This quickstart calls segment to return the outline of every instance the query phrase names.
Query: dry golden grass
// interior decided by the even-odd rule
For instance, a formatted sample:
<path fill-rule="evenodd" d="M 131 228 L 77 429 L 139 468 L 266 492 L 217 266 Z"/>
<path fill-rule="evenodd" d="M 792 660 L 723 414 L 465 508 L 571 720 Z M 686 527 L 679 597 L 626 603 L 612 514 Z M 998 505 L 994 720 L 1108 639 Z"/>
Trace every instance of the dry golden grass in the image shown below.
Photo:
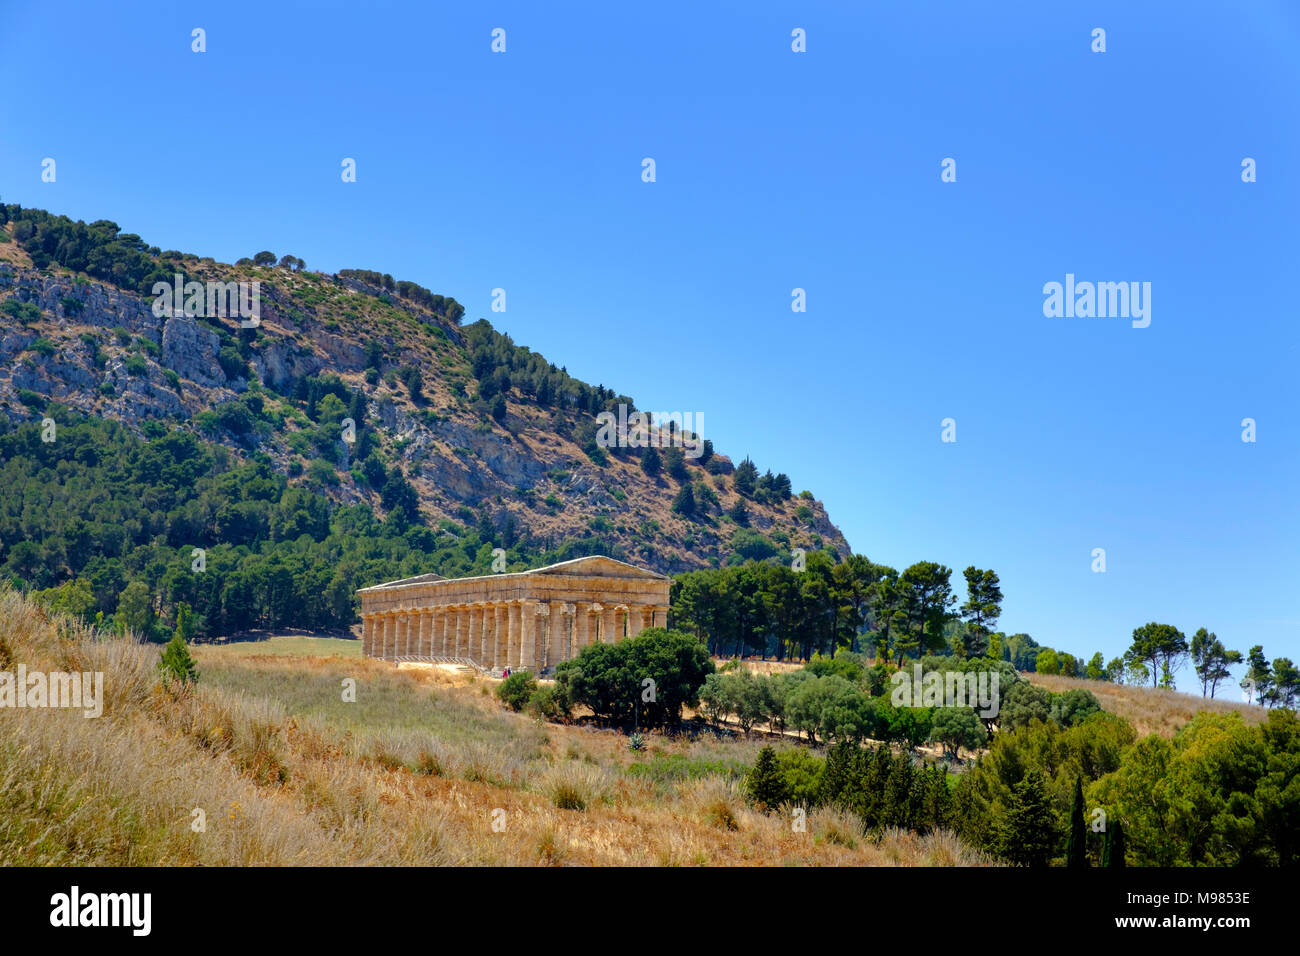
<path fill-rule="evenodd" d="M 315 636 L 304 634 L 283 635 L 274 635 L 262 640 L 242 640 L 219 644 L 201 645 L 202 652 L 209 654 L 239 656 L 338 656 L 348 658 L 361 658 L 361 641 L 341 638 Z"/>
<path fill-rule="evenodd" d="M 1195 695 L 1149 687 L 1124 686 L 1106 682 L 1031 673 L 1026 673 L 1030 681 L 1056 693 L 1078 688 L 1086 689 L 1093 693 L 1102 708 L 1129 721 L 1140 736 L 1152 734 L 1168 737 L 1200 712 L 1222 713 L 1239 712 L 1248 724 L 1262 723 L 1267 715 L 1263 708 L 1231 700 L 1203 698 Z M 1234 686 L 1227 693 L 1237 693 Z"/>
<path fill-rule="evenodd" d="M 12 591 L 0 589 L 0 668 L 103 670 L 107 695 L 103 717 L 52 709 L 0 710 L 0 865 L 363 865 L 386 864 L 571 865 L 980 865 L 990 862 L 946 834 L 891 833 L 874 842 L 845 814 L 816 810 L 801 831 L 788 813 L 759 814 L 740 795 L 739 776 L 761 746 L 757 741 L 671 738 L 647 733 L 646 751 L 632 754 L 622 733 L 544 724 L 502 710 L 484 679 L 336 657 L 230 654 L 199 647 L 200 684 L 180 695 L 161 687 L 156 674 L 157 649 L 46 617 L 40 609 Z M 344 701 L 347 682 L 355 682 L 356 702 Z"/>

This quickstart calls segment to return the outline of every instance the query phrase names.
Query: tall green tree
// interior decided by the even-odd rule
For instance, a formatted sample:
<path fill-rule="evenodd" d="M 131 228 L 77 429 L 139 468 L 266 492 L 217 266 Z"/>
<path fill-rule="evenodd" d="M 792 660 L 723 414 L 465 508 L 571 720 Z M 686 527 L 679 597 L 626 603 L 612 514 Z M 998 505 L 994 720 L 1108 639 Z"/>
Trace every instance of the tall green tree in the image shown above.
<path fill-rule="evenodd" d="M 981 570 L 969 565 L 963 573 L 966 581 L 967 599 L 960 609 L 961 618 L 967 623 L 965 638 L 958 646 L 962 657 L 976 657 L 985 655 L 988 644 L 988 637 L 1000 616 L 1003 597 L 997 572 L 990 570 Z"/>
<path fill-rule="evenodd" d="M 1087 868 L 1085 811 L 1081 777 L 1076 775 L 1069 817 L 1069 830 L 1066 851 L 1066 865 L 1070 868 Z"/>
<path fill-rule="evenodd" d="M 1300 695 L 1300 672 L 1289 657 L 1281 657 L 1273 660 L 1273 685 L 1270 691 L 1270 705 L 1294 709 L 1297 699 Z"/>
<path fill-rule="evenodd" d="M 1105 833 L 1102 857 L 1102 867 L 1121 868 L 1126 867 L 1125 856 L 1125 843 L 1122 822 L 1118 818 L 1109 824 Z"/>
<path fill-rule="evenodd" d="M 1241 663 L 1242 656 L 1239 651 L 1227 650 L 1215 634 L 1202 627 L 1195 632 L 1190 643 L 1190 654 L 1195 671 L 1202 684 L 1202 695 L 1213 698 L 1218 683 L 1230 676 L 1229 666 Z"/>
<path fill-rule="evenodd" d="M 1161 675 L 1173 676 L 1188 654 L 1188 647 L 1186 637 L 1172 625 L 1151 622 L 1133 630 L 1133 641 L 1125 657 L 1129 663 L 1140 662 L 1146 665 L 1152 680 L 1152 687 L 1157 686 Z"/>
<path fill-rule="evenodd" d="M 751 459 L 747 457 L 735 468 L 733 475 L 733 487 L 738 494 L 747 498 L 752 498 L 755 493 L 758 475 L 757 469 Z"/>
<path fill-rule="evenodd" d="M 751 798 L 761 809 L 768 810 L 776 808 L 787 800 L 784 781 L 777 763 L 775 751 L 771 746 L 765 746 L 760 751 L 755 764 L 746 779 L 746 787 Z"/>
<path fill-rule="evenodd" d="M 1249 649 L 1246 661 L 1247 671 L 1242 683 L 1242 687 L 1248 690 L 1252 697 L 1252 701 L 1258 701 L 1261 707 L 1266 705 L 1273 687 L 1273 675 L 1271 667 L 1263 653 L 1262 645 L 1255 645 Z"/>
<path fill-rule="evenodd" d="M 1041 772 L 1035 768 L 1014 786 L 1009 804 L 997 826 L 997 846 L 999 854 L 1012 863 L 1032 867 L 1047 867 L 1054 850 L 1060 844 L 1055 814 Z"/>
<path fill-rule="evenodd" d="M 905 637 L 895 642 L 897 662 L 901 665 L 903 658 L 910 653 L 918 657 L 944 648 L 944 627 L 952 617 L 951 608 L 955 601 L 950 584 L 951 569 L 934 562 L 918 562 L 905 570 L 899 579 L 906 624 Z"/>

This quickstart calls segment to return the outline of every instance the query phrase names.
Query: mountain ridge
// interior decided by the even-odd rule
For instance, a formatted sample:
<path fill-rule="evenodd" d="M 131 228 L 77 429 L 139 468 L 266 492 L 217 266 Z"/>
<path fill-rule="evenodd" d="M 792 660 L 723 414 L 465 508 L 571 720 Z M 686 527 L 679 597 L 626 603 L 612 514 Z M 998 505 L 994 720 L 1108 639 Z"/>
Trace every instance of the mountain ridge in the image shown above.
<path fill-rule="evenodd" d="M 765 474 L 706 448 L 697 460 L 680 453 L 681 434 L 652 431 L 668 448 L 604 448 L 596 439 L 598 413 L 637 409 L 629 397 L 578 380 L 482 320 L 462 327 L 463 307 L 452 299 L 370 270 L 308 271 L 302 260 L 263 253 L 233 265 L 152 247 L 106 220 L 86 223 L 12 205 L 0 208 L 0 307 L 6 327 L 0 337 L 0 409 L 14 423 L 40 417 L 38 403 L 54 401 L 91 416 L 116 419 L 139 433 L 151 418 L 195 431 L 245 457 L 264 453 L 278 471 L 342 504 L 367 503 L 384 514 L 406 506 L 412 519 L 476 521 L 512 541 L 523 535 L 543 548 L 574 538 L 606 544 L 619 556 L 667 574 L 759 557 L 788 560 L 794 549 L 829 549 L 841 560 L 851 552 L 848 543 L 810 492 L 792 495 L 785 475 Z M 225 316 L 158 315 L 142 288 L 180 276 L 184 281 L 259 283 L 260 324 L 250 329 Z M 398 468 L 416 500 L 386 494 L 382 467 Z M 352 441 L 341 436 L 346 417 L 354 420 Z"/>

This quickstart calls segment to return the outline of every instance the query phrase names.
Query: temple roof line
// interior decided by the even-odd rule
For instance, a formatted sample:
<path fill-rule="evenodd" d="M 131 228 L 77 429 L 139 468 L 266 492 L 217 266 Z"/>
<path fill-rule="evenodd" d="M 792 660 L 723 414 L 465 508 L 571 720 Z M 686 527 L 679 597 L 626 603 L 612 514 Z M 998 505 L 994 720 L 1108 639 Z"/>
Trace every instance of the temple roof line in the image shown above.
<path fill-rule="evenodd" d="M 589 573 L 593 576 L 626 578 L 644 580 L 670 580 L 668 576 L 602 555 L 591 555 L 572 559 L 530 570 L 511 572 L 505 572 L 459 578 L 448 578 L 435 574 L 425 574 L 382 583 L 358 590 L 358 594 L 436 583 L 464 583 L 480 581 L 520 578 L 542 574 L 563 574 L 568 572 Z"/>

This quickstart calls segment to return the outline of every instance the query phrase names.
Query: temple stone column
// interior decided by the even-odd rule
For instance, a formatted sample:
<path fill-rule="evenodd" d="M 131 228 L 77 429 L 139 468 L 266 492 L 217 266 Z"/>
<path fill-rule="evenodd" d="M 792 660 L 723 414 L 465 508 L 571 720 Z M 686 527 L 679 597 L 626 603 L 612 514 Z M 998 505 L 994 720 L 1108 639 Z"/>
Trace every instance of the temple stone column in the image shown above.
<path fill-rule="evenodd" d="M 476 659 L 479 663 L 486 667 L 492 666 L 494 614 L 494 609 L 491 603 L 486 603 L 481 606 L 482 629 L 479 653 Z"/>
<path fill-rule="evenodd" d="M 389 655 L 393 628 L 393 616 L 391 612 L 382 612 L 380 622 L 379 652 L 378 657 L 381 659 L 387 659 Z"/>
<path fill-rule="evenodd" d="M 646 619 L 649 615 L 650 610 L 647 606 L 639 605 L 635 605 L 629 608 L 628 625 L 628 638 L 637 636 L 646 626 Z"/>
<path fill-rule="evenodd" d="M 438 620 L 435 630 L 437 656 L 450 656 L 449 648 L 451 640 L 454 640 L 454 632 L 449 640 L 449 632 L 452 616 L 449 608 L 444 605 L 438 609 Z"/>
<path fill-rule="evenodd" d="M 363 657 L 369 657 L 373 656 L 374 633 L 375 629 L 374 618 L 373 614 L 362 615 L 362 641 Z"/>
<path fill-rule="evenodd" d="M 508 659 L 508 654 L 506 620 L 506 608 L 504 604 L 496 603 L 492 609 L 493 618 L 491 666 L 494 670 L 505 667 Z"/>
<path fill-rule="evenodd" d="M 466 656 L 468 625 L 468 616 L 464 607 L 459 605 L 452 609 L 454 632 L 454 652 L 449 656 L 458 657 Z"/>
<path fill-rule="evenodd" d="M 588 643 L 590 630 L 590 602 L 576 602 L 573 629 L 572 656 L 577 656 Z"/>
<path fill-rule="evenodd" d="M 551 613 L 548 619 L 551 632 L 549 641 L 548 666 L 553 668 L 568 657 L 570 616 L 574 606 L 558 601 L 550 602 Z"/>
<path fill-rule="evenodd" d="M 507 666 L 514 668 L 523 668 L 521 648 L 521 601 L 508 601 L 507 610 Z"/>
<path fill-rule="evenodd" d="M 416 611 L 417 615 L 416 640 L 413 654 L 417 656 L 425 657 L 429 656 L 428 644 L 429 630 L 429 620 L 431 613 L 426 607 Z"/>
<path fill-rule="evenodd" d="M 538 602 L 535 606 L 536 610 L 535 629 L 535 658 L 533 671 L 536 675 L 548 665 L 547 656 L 550 620 L 550 605 Z"/>
<path fill-rule="evenodd" d="M 618 605 L 616 609 L 617 615 L 615 629 L 615 636 L 616 642 L 622 640 L 626 637 L 631 635 L 631 622 L 628 605 Z"/>
<path fill-rule="evenodd" d="M 479 661 L 481 654 L 483 619 L 483 610 L 480 604 L 469 605 L 468 612 L 469 624 L 466 656 L 473 660 Z"/>
<path fill-rule="evenodd" d="M 603 608 L 599 638 L 601 643 L 614 644 L 621 635 L 618 628 L 617 607 L 613 605 L 607 605 Z"/>
<path fill-rule="evenodd" d="M 398 637 L 395 648 L 394 658 L 409 654 L 411 612 L 407 610 L 401 610 L 398 616 Z"/>
<path fill-rule="evenodd" d="M 522 601 L 520 608 L 520 648 L 519 667 L 537 674 L 537 633 L 540 626 L 540 606 L 534 601 Z"/>

